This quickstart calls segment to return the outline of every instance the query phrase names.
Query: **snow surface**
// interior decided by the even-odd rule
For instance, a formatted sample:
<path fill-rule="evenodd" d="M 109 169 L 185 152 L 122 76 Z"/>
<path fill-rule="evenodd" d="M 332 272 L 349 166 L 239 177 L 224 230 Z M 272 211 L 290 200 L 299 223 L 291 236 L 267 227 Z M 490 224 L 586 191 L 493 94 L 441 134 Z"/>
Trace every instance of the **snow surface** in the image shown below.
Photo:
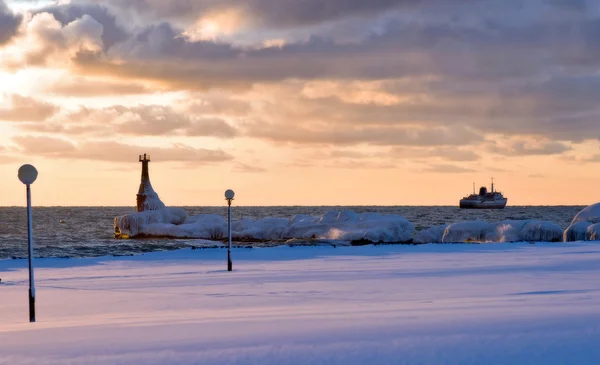
<path fill-rule="evenodd" d="M 600 222 L 600 203 L 596 203 L 585 208 L 576 215 L 568 228 L 564 232 L 564 242 L 585 240 L 594 241 L 600 240 L 600 226 L 598 225 Z"/>
<path fill-rule="evenodd" d="M 162 364 L 292 364 L 466 364 L 597 364 L 600 352 L 600 245 L 582 242 L 571 243 L 466 245 L 372 246 L 356 247 L 286 247 L 233 250 L 234 272 L 226 272 L 225 249 L 185 250 L 132 257 L 77 259 L 37 259 L 37 323 L 27 323 L 27 260 L 0 260 L 0 364 L 72 365 L 87 364 Z"/>
<path fill-rule="evenodd" d="M 414 232 L 414 225 L 400 215 L 373 213 L 357 213 L 351 210 L 337 211 L 333 210 L 325 213 L 321 216 L 297 215 L 290 219 L 269 217 L 257 220 L 246 218 L 232 222 L 232 238 L 238 240 L 270 240 L 309 239 L 324 239 L 346 241 L 354 241 L 363 240 L 373 242 L 406 242 L 412 239 Z M 182 238 L 219 239 L 227 236 L 227 222 L 222 216 L 211 214 L 202 214 L 194 216 L 188 216 L 184 210 L 177 208 L 166 208 L 158 210 L 133 213 L 115 219 L 115 226 L 119 231 L 132 237 L 140 235 L 151 236 L 164 236 Z"/>

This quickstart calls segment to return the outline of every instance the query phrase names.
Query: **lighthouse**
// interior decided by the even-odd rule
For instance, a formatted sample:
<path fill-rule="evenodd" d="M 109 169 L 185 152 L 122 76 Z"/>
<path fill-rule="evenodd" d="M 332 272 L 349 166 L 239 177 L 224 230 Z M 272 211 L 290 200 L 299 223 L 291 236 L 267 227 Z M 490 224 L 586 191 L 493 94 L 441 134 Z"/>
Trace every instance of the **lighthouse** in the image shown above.
<path fill-rule="evenodd" d="M 146 154 L 142 155 L 139 155 L 139 160 L 142 164 L 141 182 L 139 188 L 137 195 L 137 202 L 136 211 L 140 212 L 144 211 L 144 206 L 149 194 L 151 194 L 154 192 L 151 185 L 149 177 L 149 172 L 148 165 L 150 161 L 150 156 Z"/>

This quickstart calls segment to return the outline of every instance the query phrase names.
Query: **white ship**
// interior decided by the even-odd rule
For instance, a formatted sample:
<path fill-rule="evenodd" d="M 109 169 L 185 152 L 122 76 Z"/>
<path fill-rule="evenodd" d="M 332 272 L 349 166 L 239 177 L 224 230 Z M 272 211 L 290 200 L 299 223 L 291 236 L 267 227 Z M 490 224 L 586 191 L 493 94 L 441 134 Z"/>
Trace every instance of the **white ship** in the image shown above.
<path fill-rule="evenodd" d="M 492 192 L 488 192 L 486 186 L 480 187 L 479 194 L 475 194 L 475 191 L 470 195 L 460 200 L 460 208 L 465 209 L 504 209 L 507 203 L 507 198 L 504 197 L 501 192 L 494 191 L 494 183 L 492 178 L 491 191 Z"/>

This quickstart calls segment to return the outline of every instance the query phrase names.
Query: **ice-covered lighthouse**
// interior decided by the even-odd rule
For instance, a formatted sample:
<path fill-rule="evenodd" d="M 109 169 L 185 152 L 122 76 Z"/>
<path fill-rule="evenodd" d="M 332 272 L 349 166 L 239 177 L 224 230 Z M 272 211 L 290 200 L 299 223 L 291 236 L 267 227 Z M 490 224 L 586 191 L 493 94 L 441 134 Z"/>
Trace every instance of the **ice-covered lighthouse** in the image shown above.
<path fill-rule="evenodd" d="M 149 173 L 149 169 L 150 155 L 144 154 L 139 156 L 139 160 L 142 164 L 141 180 L 137 196 L 136 212 L 141 212 L 149 210 L 157 210 L 165 207 L 161 200 L 159 199 L 158 194 L 154 191 L 150 182 Z"/>

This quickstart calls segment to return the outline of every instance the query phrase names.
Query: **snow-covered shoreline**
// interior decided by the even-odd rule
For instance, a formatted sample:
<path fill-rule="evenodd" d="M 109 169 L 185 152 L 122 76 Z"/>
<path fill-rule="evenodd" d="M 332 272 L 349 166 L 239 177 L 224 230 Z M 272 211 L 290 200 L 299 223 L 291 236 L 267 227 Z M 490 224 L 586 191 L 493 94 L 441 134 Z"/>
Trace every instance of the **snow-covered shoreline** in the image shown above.
<path fill-rule="evenodd" d="M 600 357 L 600 282 L 600 245 L 588 242 L 566 243 L 502 243 L 486 245 L 373 245 L 358 247 L 289 247 L 233 249 L 234 272 L 226 272 L 225 250 L 183 250 L 126 257 L 36 260 L 38 323 L 27 323 L 27 262 L 23 260 L 0 261 L 0 309 L 0 364 L 184 364 L 399 364 L 483 364 L 592 364 Z"/>

